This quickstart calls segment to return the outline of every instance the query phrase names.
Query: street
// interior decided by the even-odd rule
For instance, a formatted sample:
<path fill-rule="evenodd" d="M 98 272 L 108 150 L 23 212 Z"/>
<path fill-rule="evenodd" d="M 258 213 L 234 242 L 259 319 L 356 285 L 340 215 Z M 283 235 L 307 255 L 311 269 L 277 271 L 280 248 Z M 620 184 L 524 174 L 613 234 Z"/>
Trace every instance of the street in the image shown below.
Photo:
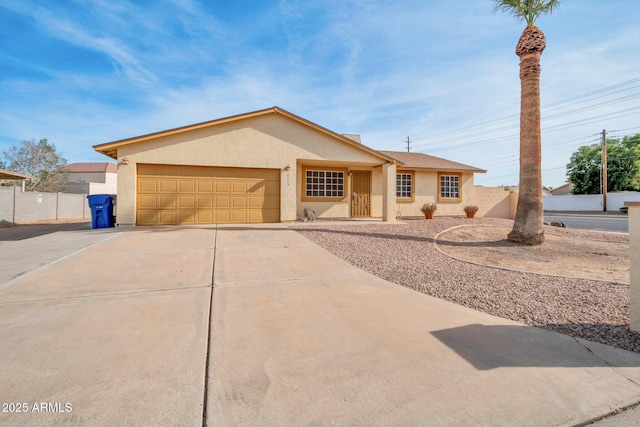
<path fill-rule="evenodd" d="M 628 232 L 628 216 L 624 214 L 610 213 L 584 212 L 585 213 L 545 212 L 544 216 L 546 222 L 562 222 L 569 228 L 594 230 L 620 232 Z"/>

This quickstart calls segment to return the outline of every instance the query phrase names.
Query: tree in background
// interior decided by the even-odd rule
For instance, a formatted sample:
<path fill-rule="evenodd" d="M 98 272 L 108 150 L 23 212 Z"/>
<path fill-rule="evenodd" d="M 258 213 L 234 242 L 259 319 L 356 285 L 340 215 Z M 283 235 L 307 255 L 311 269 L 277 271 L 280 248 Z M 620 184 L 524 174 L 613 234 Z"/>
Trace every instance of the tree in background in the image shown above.
<path fill-rule="evenodd" d="M 620 191 L 640 191 L 640 133 L 634 136 L 607 140 L 607 191 L 611 192 Z M 601 175 L 602 149 L 600 143 L 587 146 L 583 146 L 573 153 L 567 166 L 567 177 L 573 185 L 572 194 L 602 194 Z"/>
<path fill-rule="evenodd" d="M 534 25 L 537 18 L 543 14 L 550 14 L 559 6 L 560 0 L 494 0 L 494 11 L 503 11 L 525 21 L 527 25 L 516 46 L 516 54 L 520 59 L 521 101 L 520 122 L 520 169 L 519 192 L 516 214 L 513 228 L 507 238 L 512 241 L 532 245 L 544 243 L 544 213 L 542 199 L 541 156 L 540 99 L 540 57 L 546 46 L 546 40 L 543 32 Z"/>
<path fill-rule="evenodd" d="M 63 169 L 67 162 L 56 150 L 55 144 L 50 144 L 46 138 L 36 143 L 35 140 L 23 140 L 21 144 L 12 147 L 3 153 L 5 159 L 2 163 L 6 166 L 4 169 L 33 176 L 35 179 L 27 181 L 26 190 L 31 191 L 54 192 L 64 190 L 67 182 L 67 175 Z"/>

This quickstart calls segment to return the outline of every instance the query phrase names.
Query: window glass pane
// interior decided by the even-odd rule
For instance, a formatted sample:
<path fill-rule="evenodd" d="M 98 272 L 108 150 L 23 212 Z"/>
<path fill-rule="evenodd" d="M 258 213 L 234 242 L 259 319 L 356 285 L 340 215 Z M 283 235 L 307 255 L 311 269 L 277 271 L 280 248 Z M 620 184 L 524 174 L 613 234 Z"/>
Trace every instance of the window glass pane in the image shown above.
<path fill-rule="evenodd" d="M 459 199 L 459 177 L 455 175 L 442 175 L 440 179 L 440 194 L 441 198 Z"/>
<path fill-rule="evenodd" d="M 396 197 L 401 198 L 412 198 L 412 174 L 397 174 L 396 179 Z"/>
<path fill-rule="evenodd" d="M 306 197 L 332 198 L 343 198 L 344 194 L 344 172 L 339 171 L 306 170 Z"/>

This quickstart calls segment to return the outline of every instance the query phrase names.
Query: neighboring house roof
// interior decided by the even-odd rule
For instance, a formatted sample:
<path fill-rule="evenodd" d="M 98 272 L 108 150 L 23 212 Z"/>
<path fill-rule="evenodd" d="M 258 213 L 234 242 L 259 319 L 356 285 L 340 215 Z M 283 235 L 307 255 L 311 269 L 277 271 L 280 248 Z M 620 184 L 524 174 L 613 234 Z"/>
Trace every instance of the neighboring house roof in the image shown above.
<path fill-rule="evenodd" d="M 387 151 L 382 151 L 380 152 L 396 159 L 404 164 L 403 168 L 431 170 L 445 171 L 468 172 L 486 173 L 486 170 L 460 163 L 429 155 L 421 153 L 409 152 Z"/>
<path fill-rule="evenodd" d="M 95 173 L 104 172 L 117 173 L 117 167 L 115 164 L 107 162 L 94 162 L 90 163 L 86 162 L 82 162 L 78 163 L 73 163 L 65 166 L 64 171 L 70 173 Z"/>
<path fill-rule="evenodd" d="M 267 109 L 241 114 L 176 128 L 102 144 L 96 145 L 92 148 L 97 151 L 114 159 L 117 159 L 117 149 L 123 146 L 162 137 L 191 131 L 216 126 L 222 124 L 246 119 L 269 114 L 278 114 L 298 122 L 315 130 L 321 132 L 359 149 L 363 150 L 386 161 L 394 163 L 402 163 L 401 161 L 378 151 L 372 149 L 346 136 L 339 134 L 305 119 L 276 106 Z"/>
<path fill-rule="evenodd" d="M 15 172 L 8 171 L 3 169 L 0 169 L 0 179 L 13 180 L 33 179 L 34 177 L 28 175 Z"/>
<path fill-rule="evenodd" d="M 566 182 L 566 183 L 562 185 L 551 190 L 551 194 L 554 195 L 566 195 L 571 194 L 571 192 L 573 188 L 573 184 L 570 182 Z"/>

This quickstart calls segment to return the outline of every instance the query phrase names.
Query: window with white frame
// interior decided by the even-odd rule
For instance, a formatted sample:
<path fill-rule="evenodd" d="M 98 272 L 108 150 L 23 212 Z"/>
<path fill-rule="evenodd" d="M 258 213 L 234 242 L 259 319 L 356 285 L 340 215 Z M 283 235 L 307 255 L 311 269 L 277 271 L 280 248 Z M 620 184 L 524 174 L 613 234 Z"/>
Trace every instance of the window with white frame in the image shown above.
<path fill-rule="evenodd" d="M 460 190 L 459 186 L 460 176 L 458 175 L 452 175 L 440 174 L 440 199 L 460 199 Z"/>
<path fill-rule="evenodd" d="M 305 176 L 305 195 L 309 198 L 344 198 L 345 191 L 344 184 L 344 171 L 316 170 L 307 169 Z"/>
<path fill-rule="evenodd" d="M 413 175 L 410 173 L 398 173 L 396 176 L 396 197 L 403 199 L 408 199 L 412 198 L 413 190 Z"/>

